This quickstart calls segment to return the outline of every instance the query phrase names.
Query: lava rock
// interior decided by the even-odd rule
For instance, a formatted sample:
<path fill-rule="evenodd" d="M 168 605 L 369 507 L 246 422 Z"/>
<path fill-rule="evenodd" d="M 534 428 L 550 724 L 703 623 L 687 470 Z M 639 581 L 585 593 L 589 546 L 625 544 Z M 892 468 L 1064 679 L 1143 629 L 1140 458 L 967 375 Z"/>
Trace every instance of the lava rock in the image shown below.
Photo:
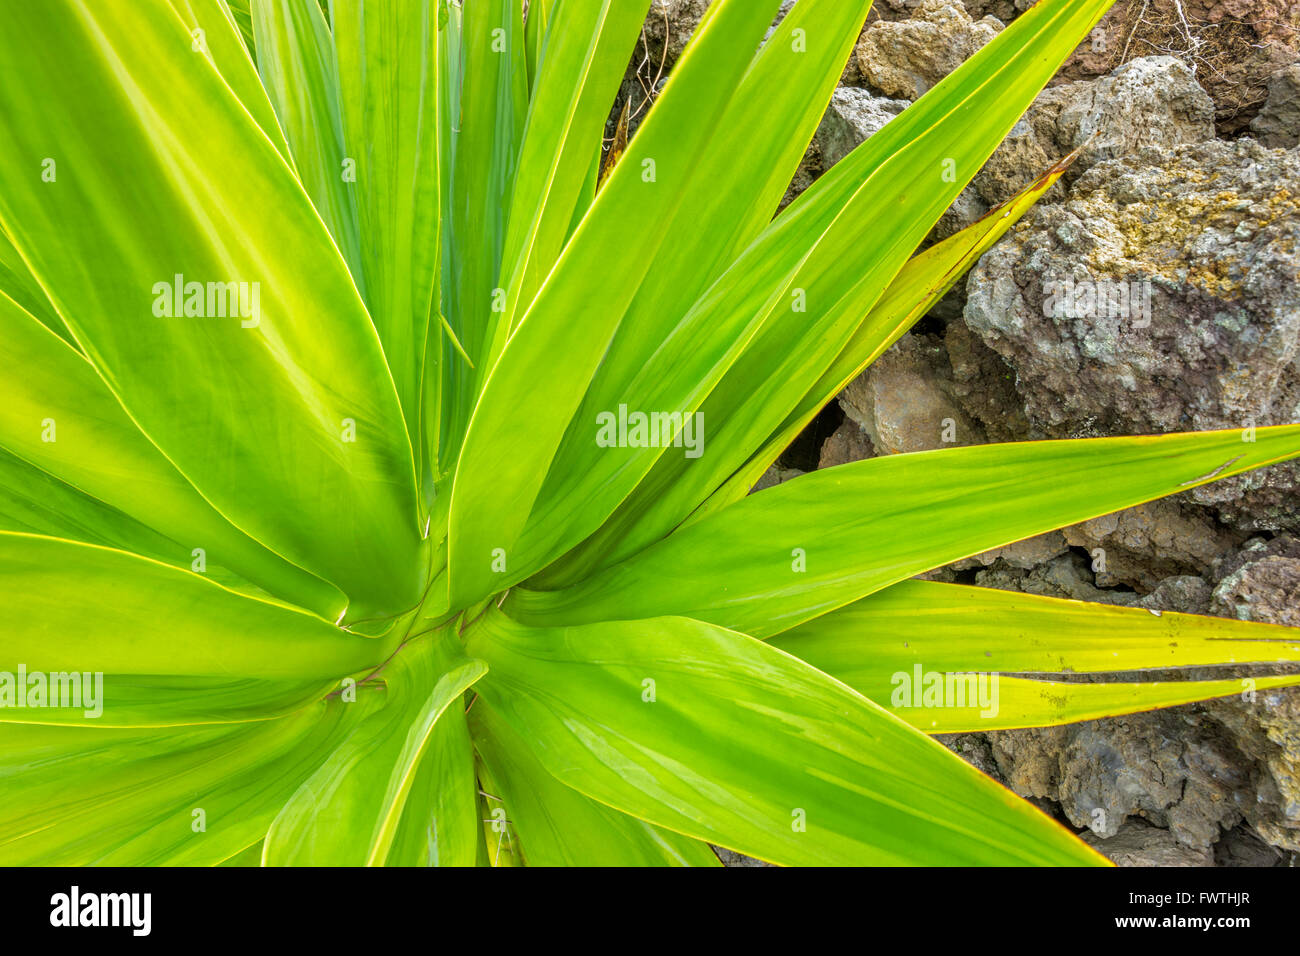
<path fill-rule="evenodd" d="M 825 441 L 820 450 L 818 466 L 819 469 L 875 457 L 876 453 L 868 434 L 854 420 L 846 419 Z"/>
<path fill-rule="evenodd" d="M 1300 540 L 1291 535 L 1282 535 L 1271 540 L 1253 539 L 1221 569 L 1222 576 L 1212 596 L 1218 613 L 1241 620 L 1300 627 Z"/>
<path fill-rule="evenodd" d="M 1069 182 L 1099 162 L 1129 154 L 1145 146 L 1170 147 L 1214 138 L 1214 106 L 1192 72 L 1180 61 L 1166 55 L 1137 59 L 1096 80 L 1077 82 L 1045 89 L 973 182 L 983 198 L 991 204 L 1006 201 L 1075 149 L 1082 151 L 1066 175 Z"/>
<path fill-rule="evenodd" d="M 839 87 L 833 93 L 827 111 L 815 135 L 824 168 L 828 170 L 910 105 L 909 101 L 876 96 L 865 90 L 853 87 Z"/>
<path fill-rule="evenodd" d="M 1077 180 L 1067 200 L 1034 208 L 971 272 L 963 321 L 1014 370 L 1016 389 L 1035 437 L 1073 437 L 1235 428 L 1250 442 L 1253 427 L 1300 419 L 1300 373 L 1296 360 L 1300 337 L 1300 244 L 1300 153 L 1266 149 L 1246 138 L 1230 143 L 1214 141 L 1166 150 L 1145 147 L 1136 154 L 1100 164 Z M 1300 521 L 1294 501 L 1300 478 L 1295 465 L 1282 465 L 1193 490 L 1192 500 L 1214 505 L 1222 521 L 1242 531 L 1297 529 Z"/>
<path fill-rule="evenodd" d="M 865 430 L 877 452 L 883 454 L 918 451 L 950 446 L 983 443 L 984 436 L 955 400 L 948 385 L 951 376 L 942 347 L 929 338 L 908 333 L 848 386 L 839 396 L 839 403 L 847 416 Z"/>
<path fill-rule="evenodd" d="M 1222 527 L 1201 509 L 1176 499 L 1162 499 L 1107 515 L 1064 529 L 1065 540 L 1072 546 L 1082 548 L 1092 556 L 1097 585 L 1102 587 L 1129 586 L 1146 592 L 1154 589 L 1163 579 L 1186 574 L 1202 575 L 1241 543 L 1242 536 Z"/>
<path fill-rule="evenodd" d="M 1275 148 L 1291 148 L 1300 145 L 1300 62 L 1273 75 L 1267 83 L 1268 97 L 1263 107 L 1250 125 L 1250 131 L 1262 145 Z"/>
<path fill-rule="evenodd" d="M 1169 831 L 1138 822 L 1125 822 L 1112 837 L 1103 838 L 1089 830 L 1083 832 L 1080 837 L 1120 867 L 1197 867 L 1214 865 L 1214 855 L 1209 848 L 1194 848 L 1181 845 Z"/>
<path fill-rule="evenodd" d="M 801 470 L 793 468 L 785 468 L 774 464 L 762 475 L 750 491 L 751 494 L 784 483 L 805 473 Z"/>
<path fill-rule="evenodd" d="M 912 10 L 912 19 L 893 21 L 879 20 L 868 24 L 856 49 L 858 67 L 867 84 L 888 96 L 915 100 L 946 76 L 1001 31 L 1003 23 L 991 17 L 974 21 L 958 0 L 921 0 Z"/>
<path fill-rule="evenodd" d="M 1177 57 L 1193 71 L 1215 104 L 1215 123 L 1218 136 L 1233 137 L 1244 131 L 1265 101 L 1268 77 L 1295 60 L 1300 47 L 1300 9 L 1293 0 L 1118 0 L 1057 74 L 1056 83 L 1104 75 L 1122 63 L 1138 57 L 1165 55 Z"/>

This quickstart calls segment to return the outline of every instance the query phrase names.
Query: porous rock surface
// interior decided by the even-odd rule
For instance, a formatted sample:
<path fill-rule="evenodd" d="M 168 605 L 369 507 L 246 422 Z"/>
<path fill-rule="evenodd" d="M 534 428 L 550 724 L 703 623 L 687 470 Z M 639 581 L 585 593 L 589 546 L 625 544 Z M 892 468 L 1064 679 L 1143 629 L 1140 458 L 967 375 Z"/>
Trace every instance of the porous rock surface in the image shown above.
<path fill-rule="evenodd" d="M 856 50 L 857 65 L 868 86 L 888 96 L 914 100 L 931 88 L 1000 32 L 1004 24 L 992 17 L 973 20 L 959 0 L 921 0 L 910 10 L 911 18 L 903 20 L 878 21 L 868 26 Z"/>
<path fill-rule="evenodd" d="M 1272 75 L 1267 84 L 1268 94 L 1265 104 L 1250 125 L 1251 134 L 1264 146 L 1278 148 L 1291 148 L 1300 145 L 1300 61 Z"/>
<path fill-rule="evenodd" d="M 1243 442 L 1251 440 L 1250 428 L 1300 420 L 1300 282 L 1300 156 L 1242 139 L 1231 143 L 1215 141 L 1167 150 L 1148 148 L 1098 166 L 1079 178 L 1065 201 L 1037 207 L 973 269 L 967 284 L 966 325 L 1016 370 L 1016 389 L 1036 438 L 1241 428 Z M 1221 521 L 1243 530 L 1294 530 L 1300 521 L 1295 504 L 1297 469 L 1287 465 L 1198 488 L 1190 494 L 1197 502 L 1215 505 Z M 1077 300 L 1061 311 L 1059 290 L 1072 281 L 1078 290 L 1114 282 L 1136 291 L 1144 312 Z"/>

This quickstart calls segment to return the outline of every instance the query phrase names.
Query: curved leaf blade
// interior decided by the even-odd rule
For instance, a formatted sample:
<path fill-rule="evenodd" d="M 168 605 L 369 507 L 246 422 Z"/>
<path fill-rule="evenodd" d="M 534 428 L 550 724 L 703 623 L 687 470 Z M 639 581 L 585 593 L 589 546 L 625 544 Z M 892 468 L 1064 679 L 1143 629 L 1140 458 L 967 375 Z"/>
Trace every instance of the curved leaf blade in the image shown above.
<path fill-rule="evenodd" d="M 1151 436 L 980 445 L 875 458 L 814 472 L 758 493 L 678 531 L 639 554 L 570 588 L 546 592 L 513 589 L 503 606 L 517 619 L 537 625 L 686 615 L 765 638 L 921 572 L 1037 534 L 1300 455 L 1300 425 Z"/>
<path fill-rule="evenodd" d="M 151 708 L 141 697 L 148 682 L 159 698 L 157 720 L 164 722 L 179 709 L 207 706 L 216 701 L 169 699 L 160 692 L 170 685 L 179 696 L 198 690 L 225 693 L 223 707 L 249 708 L 259 701 L 268 717 L 301 700 L 311 685 L 322 685 L 378 665 L 393 650 L 393 639 L 382 641 L 353 635 L 298 609 L 237 594 L 199 575 L 111 549 L 32 535 L 0 532 L 0 576 L 7 582 L 8 610 L 5 638 L 0 644 L 0 667 L 5 673 L 104 675 L 103 715 L 86 721 L 133 725 L 148 718 Z M 12 685 L 0 688 L 0 720 L 68 720 L 73 712 L 51 717 L 49 708 L 23 709 Z M 207 678 L 202 681 L 143 681 L 138 678 Z M 120 679 L 124 697 L 114 697 Z"/>
<path fill-rule="evenodd" d="M 706 432 L 699 455 L 659 453 L 651 468 L 596 532 L 557 564 L 538 586 L 569 584 L 629 556 L 665 537 L 740 469 L 797 407 L 811 382 L 826 373 L 932 226 L 1103 12 L 1112 0 L 1044 0 L 1031 8 L 971 58 L 820 178 L 751 243 L 699 302 L 702 318 L 720 308 L 763 317 L 738 356 L 726 361 L 724 374 L 703 400 L 682 408 L 649 408 L 642 411 L 692 411 Z M 683 363 L 693 360 L 688 337 Z"/>
<path fill-rule="evenodd" d="M 1300 675 L 1208 680 L 1135 680 L 1153 669 L 1300 661 L 1300 629 L 1169 612 L 1156 615 L 1144 609 L 1112 606 L 929 581 L 907 580 L 779 635 L 771 643 L 829 674 L 926 732 L 943 733 L 1057 725 L 1300 683 Z M 1126 682 L 1087 683 L 1009 676 L 1100 673 L 1133 672 Z"/>
<path fill-rule="evenodd" d="M 279 720 L 243 724 L 139 730 L 0 724 L 0 864 L 49 866 L 122 865 L 211 865 L 233 859 L 262 838 L 280 805 L 371 708 L 373 695 L 365 693 L 354 704 L 321 701 Z"/>
<path fill-rule="evenodd" d="M 347 602 L 339 590 L 269 551 L 221 516 L 138 429 L 85 357 L 0 293 L 0 330 L 6 346 L 0 352 L 0 447 L 30 465 L 28 474 L 2 469 L 13 477 L 12 492 L 35 491 L 55 480 L 81 492 L 86 500 L 78 505 L 66 503 L 58 508 L 64 515 L 85 514 L 89 526 L 83 534 L 64 534 L 54 523 L 29 530 L 119 547 L 188 568 L 200 548 L 205 564 L 223 567 L 285 599 L 335 620 Z M 143 527 L 125 527 L 127 515 Z"/>
<path fill-rule="evenodd" d="M 392 846 L 421 761 L 431 743 L 437 721 L 487 670 L 481 661 L 459 659 L 446 645 L 456 640 L 453 634 L 443 633 L 415 641 L 401 650 L 387 665 L 383 673 L 387 689 L 385 707 L 366 719 L 284 806 L 266 836 L 265 865 L 383 865 Z M 410 808 L 423 817 L 427 807 Z M 426 789 L 416 793 L 428 797 Z"/>
<path fill-rule="evenodd" d="M 0 55 L 29 81 L 0 85 L 0 134 L 10 146 L 0 154 L 0 179 L 31 186 L 0 191 L 0 220 L 94 366 L 134 421 L 217 510 L 250 536 L 348 593 L 352 618 L 403 610 L 413 605 L 423 586 L 413 456 L 376 334 L 341 258 L 292 170 L 168 5 L 138 5 L 129 19 L 93 6 L 56 1 L 0 9 Z M 40 183 L 41 157 L 61 158 L 56 182 Z"/>
<path fill-rule="evenodd" d="M 936 743 L 840 683 L 768 644 L 702 622 L 671 618 L 565 628 L 529 629 L 491 612 L 470 635 L 468 648 L 491 668 L 478 691 L 524 741 L 551 774 L 589 797 L 668 829 L 782 864 L 1075 865 L 1105 862 L 1067 831 Z"/>
<path fill-rule="evenodd" d="M 698 172 L 697 164 L 753 56 L 754 48 L 777 8 L 776 0 L 721 0 L 678 65 L 656 109 L 643 126 L 572 239 L 493 368 L 474 411 L 454 478 L 449 525 L 449 586 L 453 606 L 467 606 L 537 569 L 509 562 L 509 554 L 524 525 L 554 452 L 607 346 L 682 209 L 686 186 Z M 507 569 L 503 575 L 492 570 L 497 551 L 507 552 Z M 604 269 L 589 268 L 595 257 L 603 258 Z M 690 110 L 675 108 L 678 102 L 691 104 Z"/>
<path fill-rule="evenodd" d="M 506 821 L 518 840 L 518 853 L 529 866 L 704 866 L 717 867 L 721 863 L 708 845 L 653 825 L 599 803 L 553 778 L 536 758 L 521 737 L 483 699 L 477 699 L 469 714 L 476 747 L 488 769 L 495 792 L 487 799 L 490 808 L 505 810 Z"/>

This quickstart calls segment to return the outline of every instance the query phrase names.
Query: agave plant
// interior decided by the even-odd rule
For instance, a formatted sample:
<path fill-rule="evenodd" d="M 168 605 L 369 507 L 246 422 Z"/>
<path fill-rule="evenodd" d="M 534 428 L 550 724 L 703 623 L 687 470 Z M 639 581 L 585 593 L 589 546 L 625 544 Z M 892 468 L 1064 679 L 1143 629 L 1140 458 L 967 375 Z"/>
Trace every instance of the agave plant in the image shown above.
<path fill-rule="evenodd" d="M 1062 723 L 1237 693 L 1239 679 L 1078 681 L 1062 675 L 1300 660 L 1300 645 L 1286 628 L 1065 601 L 910 579 L 962 557 L 1300 454 L 1300 427 L 949 448 L 843 464 L 749 495 L 760 476 L 840 389 L 898 338 L 1062 173 L 1058 167 L 979 223 L 917 254 L 930 229 L 1109 4 L 1107 0 L 1044 0 L 776 214 L 867 14 L 868 0 L 801 0 L 769 35 L 779 0 L 717 0 L 620 159 L 602 161 L 603 131 L 650 0 L 142 0 L 128 5 L 46 0 L 0 5 L 0 483 L 0 564 L 7 613 L 0 649 L 0 861 L 48 864 L 717 864 L 710 843 L 780 863 L 1088 864 L 1105 862 L 1072 833 L 958 759 L 929 734 Z M 1256 677 L 1256 690 L 1300 681 Z"/>

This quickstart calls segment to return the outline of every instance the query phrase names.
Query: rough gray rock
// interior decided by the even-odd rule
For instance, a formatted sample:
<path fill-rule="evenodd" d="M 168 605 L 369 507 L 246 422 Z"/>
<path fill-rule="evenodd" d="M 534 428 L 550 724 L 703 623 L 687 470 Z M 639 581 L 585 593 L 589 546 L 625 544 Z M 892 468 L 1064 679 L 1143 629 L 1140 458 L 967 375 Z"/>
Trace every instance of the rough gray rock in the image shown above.
<path fill-rule="evenodd" d="M 979 561 L 987 567 L 974 575 L 976 585 L 1044 596 L 1147 609 L 1154 611 L 1175 610 L 1186 613 L 1205 613 L 1211 608 L 1212 591 L 1205 578 L 1194 575 L 1181 575 L 1164 578 L 1144 597 L 1133 591 L 1098 587 L 1092 562 L 1077 553 L 1054 548 L 1062 532 L 1051 532 L 988 554 L 994 559 L 990 562 Z M 949 566 L 957 570 L 975 566 L 976 559 L 967 559 Z M 1030 564 L 1030 560 L 1048 555 L 1044 562 Z"/>
<path fill-rule="evenodd" d="M 1082 151 L 1065 177 L 1069 182 L 1099 162 L 1123 156 L 1145 146 L 1170 147 L 1214 138 L 1214 105 L 1185 64 L 1167 55 L 1134 59 L 1105 76 L 1049 88 L 1042 93 L 974 180 L 975 188 L 986 202 L 994 204 L 1007 200 L 1076 148 Z"/>
<path fill-rule="evenodd" d="M 1159 582 L 1149 594 L 1134 601 L 1131 606 L 1141 607 L 1154 611 L 1175 611 L 1183 613 L 1205 614 L 1209 612 L 1212 595 L 1212 590 L 1205 578 L 1194 575 L 1179 575 L 1166 578 Z M 1209 673 L 1208 677 L 1223 676 Z"/>
<path fill-rule="evenodd" d="M 1035 0 L 964 0 L 963 5 L 971 16 L 976 18 L 990 16 L 1005 24 L 1009 23 L 1032 6 Z"/>
<path fill-rule="evenodd" d="M 1260 112 L 1250 124 L 1250 131 L 1262 145 L 1275 148 L 1289 148 L 1300 145 L 1300 62 L 1273 75 L 1267 83 L 1268 97 Z"/>
<path fill-rule="evenodd" d="M 725 848 L 714 846 L 713 850 L 725 867 L 768 867 L 773 865 L 771 864 L 736 852 Z"/>
<path fill-rule="evenodd" d="M 1154 55 L 1173 55 L 1191 67 L 1216 105 L 1216 126 L 1219 136 L 1234 137 L 1244 131 L 1266 98 L 1265 84 L 1269 76 L 1295 59 L 1300 47 L 1300 17 L 1294 0 L 1118 0 L 1065 64 L 1054 82 L 1065 82 L 1106 74 L 1126 59 Z"/>
<path fill-rule="evenodd" d="M 1244 138 L 1233 143 L 1212 142 L 1162 150 L 1147 147 L 1134 156 L 1102 163 L 1080 178 L 1066 201 L 1037 207 L 978 263 L 968 280 L 965 323 L 1015 371 L 1015 384 L 1033 437 L 1071 437 L 1237 427 L 1248 442 L 1251 427 L 1300 419 L 1300 282 L 1300 194 L 1300 153 L 1266 149 Z M 1195 489 L 1193 500 L 1215 506 L 1222 520 L 1243 531 L 1289 529 L 1300 525 L 1294 497 L 1300 482 L 1295 466 L 1284 465 Z"/>
<path fill-rule="evenodd" d="M 975 572 L 975 582 L 978 586 L 1017 591 L 1041 596 L 1113 604 L 1131 604 L 1136 598 L 1135 593 L 1097 589 L 1088 563 L 1076 553 L 1067 552 L 1026 570 L 1006 562 L 995 562 L 991 567 Z"/>
<path fill-rule="evenodd" d="M 750 491 L 750 494 L 781 484 L 805 473 L 795 468 L 784 468 L 774 464 L 762 475 Z"/>
<path fill-rule="evenodd" d="M 1099 837 L 1090 830 L 1084 831 L 1080 837 L 1119 866 L 1126 867 L 1191 867 L 1214 865 L 1214 854 L 1207 848 L 1193 848 L 1179 844 L 1170 831 L 1135 822 L 1125 822 L 1110 839 Z"/>
<path fill-rule="evenodd" d="M 1022 440 L 1033 435 L 1016 391 L 1014 370 L 961 321 L 961 312 L 959 308 L 953 316 L 945 314 L 946 326 L 943 332 L 943 344 L 952 374 L 951 393 L 967 413 L 979 421 L 989 441 L 1000 442 Z M 964 285 L 959 283 L 957 288 L 961 289 L 964 303 Z M 947 308 L 946 298 L 939 307 Z"/>
<path fill-rule="evenodd" d="M 856 59 L 862 75 L 868 84 L 888 96 L 914 100 L 927 91 L 1001 31 L 1003 24 L 990 16 L 974 21 L 958 0 L 920 0 L 911 11 L 912 19 L 893 21 L 880 20 L 869 24 L 856 48 Z"/>
<path fill-rule="evenodd" d="M 1088 827 L 1099 838 L 1113 838 L 1127 819 L 1134 816 L 1168 831 L 1182 845 L 1203 850 L 1211 846 L 1223 830 L 1237 826 L 1250 803 L 1262 769 L 1238 748 L 1222 727 L 1212 722 L 1192 720 L 1188 707 L 1028 731 L 998 731 L 989 734 L 999 768 L 1015 792 L 1055 800 L 1075 827 Z"/>
<path fill-rule="evenodd" d="M 1019 120 L 972 181 L 969 188 L 982 200 L 986 208 L 1009 199 L 1042 175 L 1067 153 L 1050 144 L 1045 148 L 1028 117 Z M 1060 185 L 1053 187 L 1052 192 L 1059 195 Z"/>
<path fill-rule="evenodd" d="M 1148 591 L 1156 587 L 1162 579 L 1179 575 L 1204 573 L 1241 543 L 1242 536 L 1221 527 L 1201 510 L 1177 499 L 1161 499 L 1064 529 L 1065 540 L 1072 546 L 1082 548 L 1092 556 L 1097 586 L 1106 587 L 1125 585 Z"/>
<path fill-rule="evenodd" d="M 815 140 L 820 149 L 823 168 L 829 169 L 910 105 L 909 101 L 876 96 L 863 89 L 851 87 L 839 87 L 833 93 L 827 111 L 815 135 Z"/>
<path fill-rule="evenodd" d="M 818 469 L 868 459 L 876 456 L 875 450 L 866 432 L 857 423 L 847 418 L 824 442 L 819 453 Z"/>
<path fill-rule="evenodd" d="M 1246 822 L 1270 845 L 1291 852 L 1300 852 L 1300 692 L 1295 688 L 1258 692 L 1254 700 L 1229 698 L 1204 704 L 1208 721 L 1214 721 L 1229 734 L 1242 757 L 1239 766 L 1251 767 L 1252 787 L 1233 796 Z"/>
<path fill-rule="evenodd" d="M 1221 579 L 1212 594 L 1216 613 L 1242 620 L 1300 627 L 1300 540 L 1291 535 L 1281 535 L 1271 540 L 1253 539 L 1238 553 L 1220 566 Z"/>
<path fill-rule="evenodd" d="M 1064 555 L 1069 548 L 1061 531 L 1052 531 L 1001 547 L 955 562 L 949 566 L 956 570 L 981 569 L 996 565 L 1007 568 L 1030 570 Z"/>
<path fill-rule="evenodd" d="M 892 454 L 984 442 L 984 435 L 961 408 L 946 385 L 952 375 L 944 368 L 947 360 L 942 348 L 929 339 L 908 333 L 840 394 L 839 403 L 847 416 L 865 429 L 877 453 Z"/>
<path fill-rule="evenodd" d="M 1150 56 L 1131 61 L 1099 79 L 1054 87 L 1037 99 L 1032 120 L 1041 135 L 1052 129 L 1057 148 L 1063 152 L 1083 147 L 1077 167 L 1083 171 L 1101 161 L 1125 155 L 1143 146 L 1171 146 L 1213 139 L 1213 103 L 1184 63 L 1170 56 Z"/>

